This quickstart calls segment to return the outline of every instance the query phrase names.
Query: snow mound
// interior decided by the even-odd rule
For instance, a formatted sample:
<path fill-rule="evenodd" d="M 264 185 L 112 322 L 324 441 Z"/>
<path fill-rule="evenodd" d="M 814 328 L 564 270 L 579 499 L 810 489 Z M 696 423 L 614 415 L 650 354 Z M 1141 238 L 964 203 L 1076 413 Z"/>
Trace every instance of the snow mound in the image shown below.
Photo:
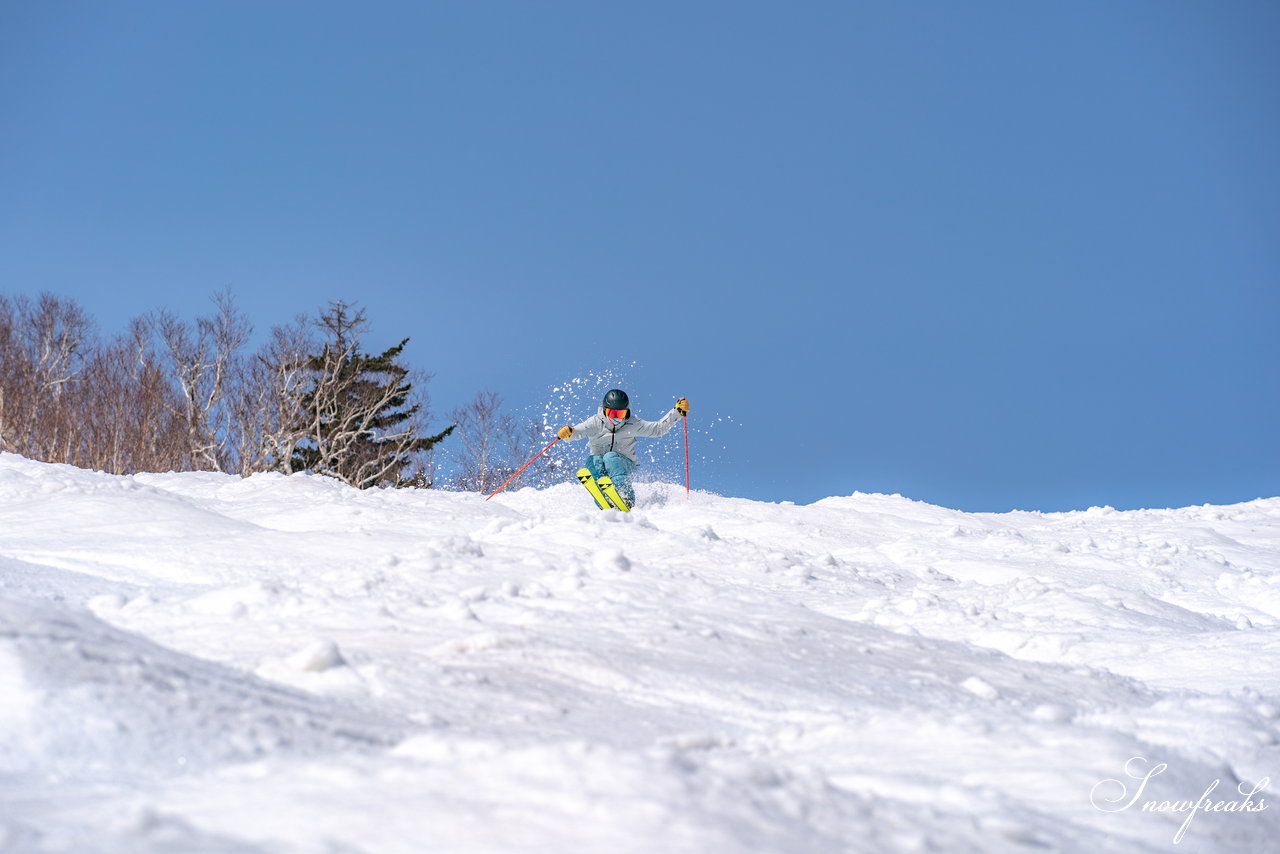
<path fill-rule="evenodd" d="M 92 616 L 40 602 L 0 597 L 0 690 L 5 698 L 0 708 L 0 762 L 10 772 L 36 772 L 75 779 L 187 773 L 283 753 L 301 755 L 388 746 L 398 741 L 398 730 L 372 714 L 361 716 L 317 698 L 158 646 L 134 634 L 114 629 Z"/>

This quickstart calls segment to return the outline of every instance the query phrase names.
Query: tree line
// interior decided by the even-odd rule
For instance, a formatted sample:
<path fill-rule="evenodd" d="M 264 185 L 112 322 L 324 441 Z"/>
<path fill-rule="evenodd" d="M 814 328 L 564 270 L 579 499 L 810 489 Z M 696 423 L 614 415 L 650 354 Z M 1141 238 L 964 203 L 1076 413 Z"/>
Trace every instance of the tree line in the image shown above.
<path fill-rule="evenodd" d="M 249 353 L 252 325 L 226 292 L 214 297 L 214 311 L 191 324 L 164 310 L 132 319 L 125 333 L 100 339 L 89 314 L 75 302 L 49 293 L 36 298 L 0 296 L 0 449 L 33 459 L 120 474 L 162 471 L 212 471 L 248 475 L 259 472 L 309 472 L 333 477 L 355 487 L 445 486 L 481 491 L 497 487 L 539 437 L 541 430 L 504 412 L 500 396 L 487 391 L 451 413 L 451 424 L 440 431 L 430 427 L 428 374 L 408 369 L 402 357 L 409 338 L 379 353 L 364 352 L 363 338 L 370 327 L 365 312 L 350 302 L 333 301 L 312 319 L 301 315 L 288 324 L 273 327 L 264 344 Z M 452 436 L 453 453 L 443 459 L 436 447 Z"/>

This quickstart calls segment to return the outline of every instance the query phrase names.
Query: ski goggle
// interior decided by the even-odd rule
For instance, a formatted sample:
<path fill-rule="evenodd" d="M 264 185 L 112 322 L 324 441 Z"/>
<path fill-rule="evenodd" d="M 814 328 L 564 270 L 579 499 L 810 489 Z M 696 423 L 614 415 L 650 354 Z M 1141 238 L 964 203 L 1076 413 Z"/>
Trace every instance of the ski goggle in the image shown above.
<path fill-rule="evenodd" d="M 622 420 L 626 418 L 629 412 L 629 409 L 605 409 L 605 414 L 609 419 Z"/>

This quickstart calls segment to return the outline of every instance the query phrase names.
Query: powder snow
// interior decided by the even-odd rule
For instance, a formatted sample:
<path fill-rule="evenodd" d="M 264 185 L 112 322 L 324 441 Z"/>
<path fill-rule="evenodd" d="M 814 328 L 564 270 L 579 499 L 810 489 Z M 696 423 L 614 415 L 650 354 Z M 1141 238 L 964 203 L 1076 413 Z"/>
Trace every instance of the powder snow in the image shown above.
<path fill-rule="evenodd" d="M 0 852 L 292 852 L 390 854 L 401 852 L 1257 852 L 1276 850 L 1280 821 L 1270 802 L 1280 759 L 1280 499 L 1169 510 L 967 514 L 893 496 L 856 494 L 801 506 L 730 498 L 641 482 L 634 513 L 599 512 L 577 483 L 484 496 L 435 490 L 354 490 L 321 477 L 192 473 L 112 476 L 0 454 Z"/>

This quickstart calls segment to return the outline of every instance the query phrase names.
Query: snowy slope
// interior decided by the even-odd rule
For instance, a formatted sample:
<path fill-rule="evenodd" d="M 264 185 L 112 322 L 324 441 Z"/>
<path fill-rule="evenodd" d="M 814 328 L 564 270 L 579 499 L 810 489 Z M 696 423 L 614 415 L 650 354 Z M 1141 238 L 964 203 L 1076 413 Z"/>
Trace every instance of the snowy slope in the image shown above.
<path fill-rule="evenodd" d="M 768 504 L 642 484 L 636 513 L 600 514 L 576 484 L 481 497 L 436 491 L 354 491 L 320 478 L 178 474 L 114 477 L 0 455 L 0 852 L 965 852 L 1275 852 L 1280 826 L 1269 779 L 1280 775 L 1280 498 L 1233 506 L 1126 512 L 966 514 L 891 496 L 856 494 L 803 506 Z M 1217 781 L 1209 799 L 1234 810 L 1185 809 Z"/>

